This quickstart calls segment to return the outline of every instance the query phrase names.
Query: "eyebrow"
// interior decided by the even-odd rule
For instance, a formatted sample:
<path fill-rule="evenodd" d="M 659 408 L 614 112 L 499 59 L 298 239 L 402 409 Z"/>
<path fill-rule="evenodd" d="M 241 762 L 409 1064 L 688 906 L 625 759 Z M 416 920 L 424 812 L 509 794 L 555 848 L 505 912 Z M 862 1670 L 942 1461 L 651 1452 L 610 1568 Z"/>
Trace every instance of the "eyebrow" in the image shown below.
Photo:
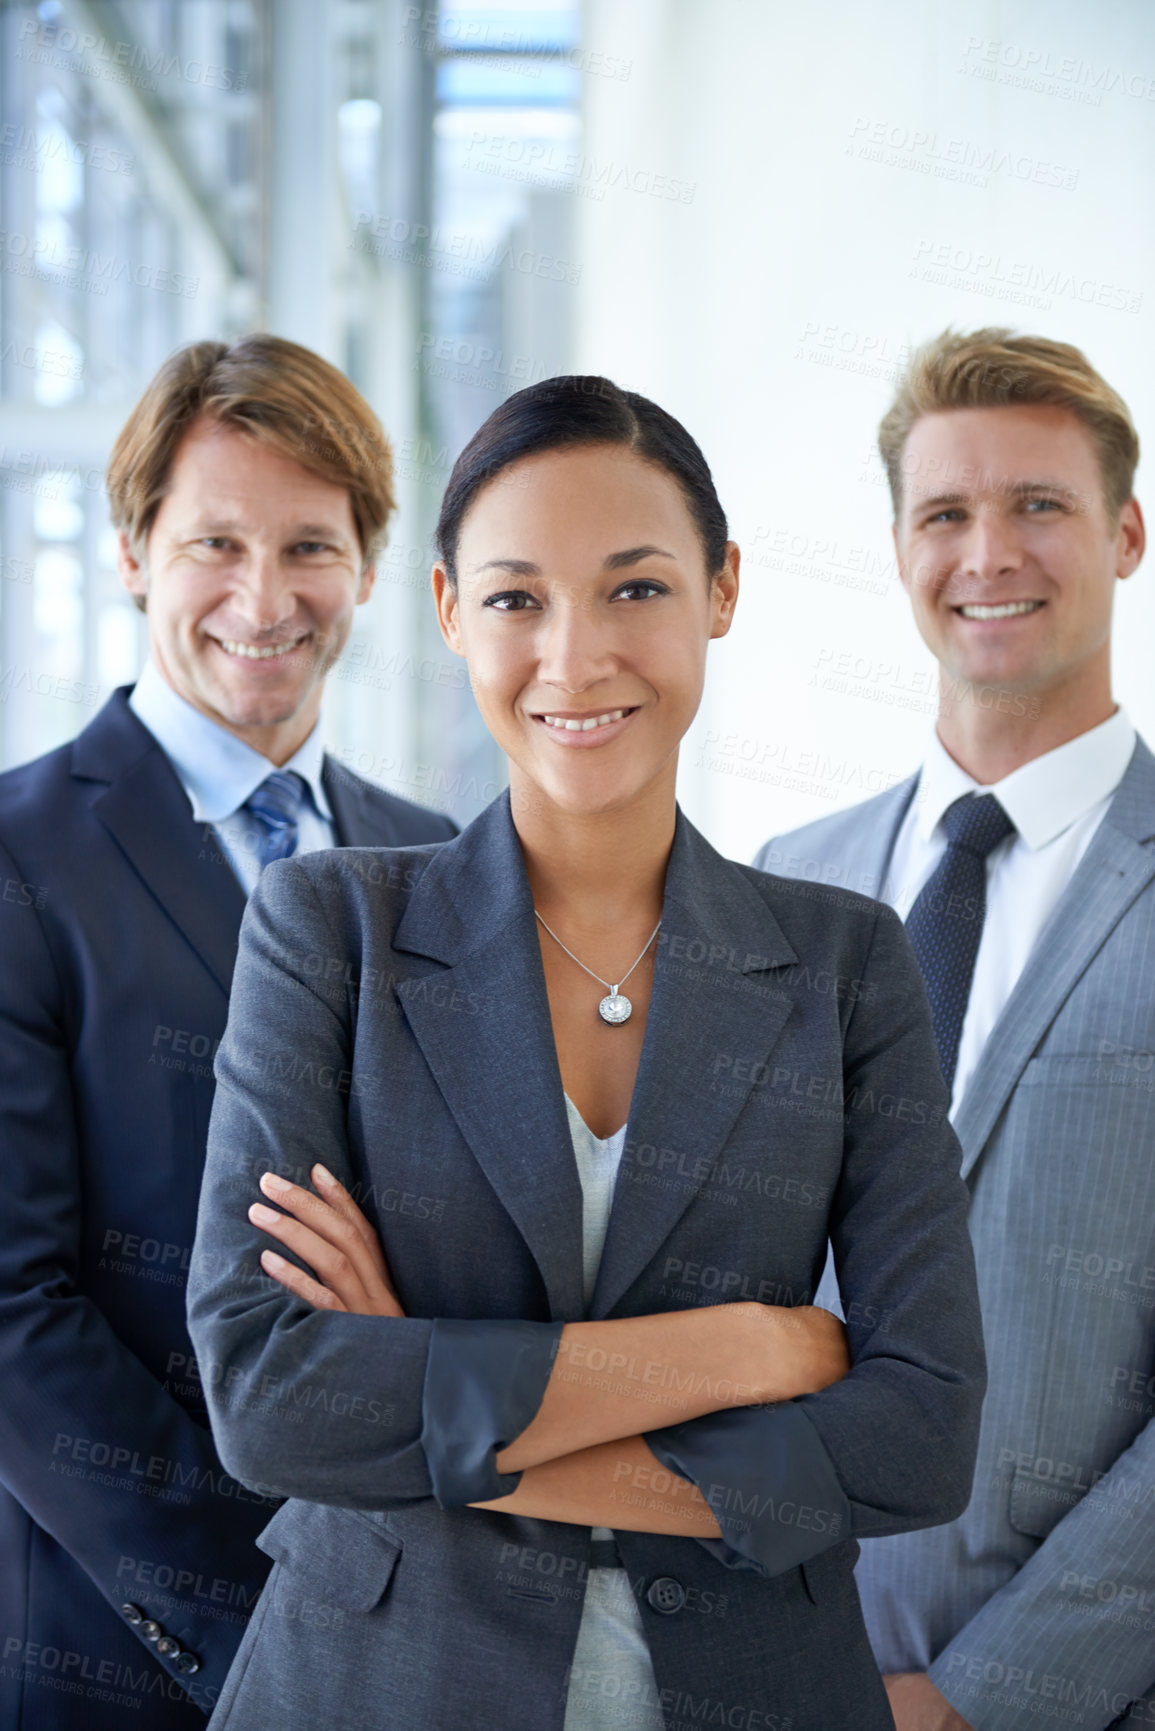
<path fill-rule="evenodd" d="M 298 526 L 295 532 L 301 539 L 312 538 L 325 538 L 334 539 L 343 538 L 346 532 L 334 525 L 306 523 Z"/>
<path fill-rule="evenodd" d="M 1057 479 L 1041 478 L 1042 479 L 1019 481 L 1008 490 L 1017 495 L 1023 495 L 1044 492 L 1062 495 L 1071 499 L 1077 499 L 1080 495 L 1078 490 L 1065 481 Z"/>
<path fill-rule="evenodd" d="M 326 539 L 335 540 L 345 538 L 345 532 L 333 524 L 304 523 L 293 526 L 289 533 L 293 539 Z M 246 524 L 233 519 L 195 520 L 191 527 L 191 532 L 196 535 L 220 535 L 228 533 L 245 532 Z"/>
<path fill-rule="evenodd" d="M 652 545 L 647 544 L 614 553 L 607 556 L 603 563 L 603 569 L 613 571 L 630 567 L 649 557 L 657 556 L 675 560 L 675 554 Z M 532 562 L 513 558 L 499 558 L 489 561 L 477 568 L 478 574 L 490 570 L 501 570 L 513 575 L 529 577 L 542 576 L 541 568 Z"/>
<path fill-rule="evenodd" d="M 604 563 L 604 568 L 610 570 L 627 568 L 648 558 L 656 556 L 671 559 L 675 558 L 674 554 L 651 544 L 645 544 L 640 546 L 625 550 L 608 556 Z"/>
<path fill-rule="evenodd" d="M 1010 496 L 1019 497 L 1045 493 L 1060 495 L 1072 500 L 1078 499 L 1079 492 L 1065 481 L 1042 478 L 1030 480 L 1021 480 L 999 489 Z M 917 513 L 968 504 L 974 495 L 954 491 L 918 500 L 911 506 Z"/>
<path fill-rule="evenodd" d="M 501 570 L 513 575 L 529 577 L 541 575 L 540 567 L 532 562 L 511 558 L 499 558 L 487 562 L 477 568 L 477 574 L 490 570 Z"/>

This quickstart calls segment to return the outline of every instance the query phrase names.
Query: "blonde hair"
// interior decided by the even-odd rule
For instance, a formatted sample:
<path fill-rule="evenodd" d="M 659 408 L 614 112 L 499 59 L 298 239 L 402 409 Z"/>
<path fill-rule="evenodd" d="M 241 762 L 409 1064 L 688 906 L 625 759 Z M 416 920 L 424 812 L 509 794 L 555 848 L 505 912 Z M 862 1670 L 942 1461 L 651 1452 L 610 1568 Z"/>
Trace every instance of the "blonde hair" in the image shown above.
<path fill-rule="evenodd" d="M 392 451 L 378 418 L 350 381 L 336 368 L 309 349 L 277 336 L 256 332 L 234 342 L 202 341 L 185 344 L 165 361 L 130 414 L 113 447 L 106 476 L 112 523 L 127 534 L 139 557 L 169 487 L 177 446 L 195 421 L 204 418 L 239 429 L 327 481 L 347 489 L 364 560 L 371 562 L 383 547 L 394 506 Z"/>
<path fill-rule="evenodd" d="M 899 384 L 893 403 L 879 425 L 878 446 L 887 473 L 896 519 L 901 509 L 904 447 L 916 421 L 925 414 L 957 409 L 1049 404 L 1066 409 L 1088 429 L 1098 456 L 1109 514 L 1113 522 L 1131 495 L 1139 453 L 1139 440 L 1127 406 L 1075 346 L 1036 336 L 1014 334 L 1009 328 L 986 327 L 966 334 L 948 329 L 913 352 Z"/>

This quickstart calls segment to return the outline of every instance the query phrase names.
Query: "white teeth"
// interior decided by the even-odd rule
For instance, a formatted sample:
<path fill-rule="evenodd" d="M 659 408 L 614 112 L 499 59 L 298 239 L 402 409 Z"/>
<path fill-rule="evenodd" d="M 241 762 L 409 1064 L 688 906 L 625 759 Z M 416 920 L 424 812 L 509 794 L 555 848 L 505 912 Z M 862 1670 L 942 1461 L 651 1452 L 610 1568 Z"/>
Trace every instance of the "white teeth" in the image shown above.
<path fill-rule="evenodd" d="M 583 718 L 561 718 L 543 714 L 542 720 L 547 726 L 570 731 L 589 731 L 622 718 L 626 711 L 619 709 L 602 715 Z"/>
<path fill-rule="evenodd" d="M 976 619 L 997 619 L 1032 612 L 1042 605 L 1039 600 L 1020 601 L 1001 604 L 969 604 L 958 608 L 964 617 Z"/>
<path fill-rule="evenodd" d="M 263 647 L 245 644 L 235 640 L 218 640 L 222 648 L 232 655 L 253 659 L 268 659 L 282 654 L 296 647 L 304 638 L 299 638 L 280 644 Z"/>

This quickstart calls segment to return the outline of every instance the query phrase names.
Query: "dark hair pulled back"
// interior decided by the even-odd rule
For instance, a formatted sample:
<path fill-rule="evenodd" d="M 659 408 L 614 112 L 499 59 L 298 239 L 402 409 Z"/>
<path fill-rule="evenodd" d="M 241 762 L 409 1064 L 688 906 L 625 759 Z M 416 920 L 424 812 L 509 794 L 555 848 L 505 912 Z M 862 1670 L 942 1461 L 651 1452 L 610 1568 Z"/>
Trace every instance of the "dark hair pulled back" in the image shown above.
<path fill-rule="evenodd" d="M 563 375 L 541 381 L 514 393 L 488 417 L 459 455 L 447 485 L 436 530 L 436 546 L 452 583 L 457 585 L 456 556 L 463 519 L 482 488 L 511 465 L 531 455 L 572 446 L 605 444 L 625 447 L 669 473 L 679 484 L 701 539 L 710 580 L 723 568 L 728 525 L 702 450 L 678 420 L 650 400 L 597 375 Z"/>

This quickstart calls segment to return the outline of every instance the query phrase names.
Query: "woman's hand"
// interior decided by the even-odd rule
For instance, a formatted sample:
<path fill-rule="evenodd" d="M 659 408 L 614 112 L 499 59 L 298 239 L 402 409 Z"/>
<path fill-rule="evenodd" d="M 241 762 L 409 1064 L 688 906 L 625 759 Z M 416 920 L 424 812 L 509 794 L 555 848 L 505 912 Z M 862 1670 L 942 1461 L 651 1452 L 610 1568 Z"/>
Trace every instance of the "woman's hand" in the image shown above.
<path fill-rule="evenodd" d="M 794 1339 L 800 1383 L 794 1393 L 799 1394 L 816 1392 L 844 1378 L 851 1368 L 846 1328 L 842 1320 L 826 1309 L 816 1306 L 802 1306 L 794 1308 L 785 1308 L 780 1314 L 780 1319 L 786 1327 L 801 1331 Z"/>
<path fill-rule="evenodd" d="M 314 1279 L 271 1249 L 261 1252 L 261 1264 L 267 1274 L 312 1306 L 356 1314 L 401 1317 L 405 1314 L 398 1300 L 378 1236 L 348 1192 L 324 1166 L 316 1164 L 311 1173 L 318 1195 L 267 1171 L 260 1180 L 261 1191 L 286 1212 L 280 1213 L 257 1202 L 249 1208 L 249 1220 L 298 1255 L 314 1273 Z"/>
<path fill-rule="evenodd" d="M 940 1693 L 925 1673 L 886 1674 L 883 1679 L 897 1731 L 974 1731 L 970 1725 Z"/>
<path fill-rule="evenodd" d="M 740 1349 L 741 1380 L 755 1389 L 754 1402 L 781 1401 L 816 1392 L 842 1379 L 851 1367 L 844 1324 L 830 1312 L 815 1306 L 790 1307 L 738 1302 L 718 1309 L 732 1311 L 742 1334 Z"/>

